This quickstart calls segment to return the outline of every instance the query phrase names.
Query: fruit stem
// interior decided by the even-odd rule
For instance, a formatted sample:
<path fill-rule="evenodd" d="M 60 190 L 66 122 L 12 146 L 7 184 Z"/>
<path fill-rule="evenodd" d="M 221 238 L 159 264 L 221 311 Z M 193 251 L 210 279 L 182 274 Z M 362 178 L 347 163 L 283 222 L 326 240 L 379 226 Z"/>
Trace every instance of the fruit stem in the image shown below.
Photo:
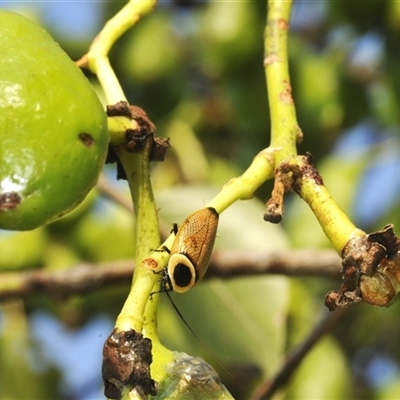
<path fill-rule="evenodd" d="M 215 208 L 220 213 L 226 209 L 236 201 L 250 199 L 253 197 L 255 191 L 266 181 L 273 178 L 274 174 L 274 159 L 273 155 L 275 150 L 271 148 L 267 148 L 260 152 L 253 160 L 253 161 L 246 171 L 240 176 L 232 179 L 224 185 L 222 189 L 206 206 Z"/>
<path fill-rule="evenodd" d="M 269 1 L 268 6 L 267 21 L 265 31 L 264 54 L 264 63 L 271 120 L 271 141 L 270 146 L 278 150 L 274 154 L 275 161 L 277 168 L 282 161 L 288 161 L 297 156 L 297 151 L 296 144 L 300 131 L 296 117 L 296 112 L 291 89 L 287 51 L 287 46 L 290 14 L 292 4 L 291 0 L 279 0 L 275 1 Z"/>
<path fill-rule="evenodd" d="M 265 52 L 264 63 L 271 119 L 271 137 L 270 146 L 259 153 L 242 176 L 233 179 L 227 183 L 216 197 L 209 202 L 206 206 L 213 207 L 220 213 L 236 201 L 251 198 L 256 190 L 267 180 L 275 177 L 274 188 L 271 199 L 268 203 L 265 219 L 270 221 L 279 222 L 283 212 L 283 198 L 285 193 L 290 190 L 294 190 L 307 202 L 336 251 L 340 254 L 347 241 L 365 233 L 356 227 L 338 206 L 323 183 L 321 179 L 311 179 L 308 174 L 312 171 L 314 175 L 319 175 L 311 164 L 311 157 L 297 156 L 297 142 L 303 137 L 297 121 L 295 105 L 292 96 L 287 51 L 287 47 L 289 23 L 292 1 L 284 0 L 268 1 L 268 11 L 265 32 Z"/>
<path fill-rule="evenodd" d="M 271 198 L 268 202 L 264 219 L 273 222 L 279 222 L 283 214 L 283 198 L 286 191 L 294 190 L 307 202 L 336 251 L 340 254 L 346 242 L 355 236 L 365 234 L 355 226 L 338 206 L 323 183 L 322 179 L 311 163 L 311 156 L 297 156 L 297 144 L 302 138 L 302 132 L 298 125 L 290 80 L 287 48 L 290 16 L 292 5 L 292 0 L 269 0 L 268 7 L 264 46 L 264 63 L 271 120 L 271 140 L 269 149 L 276 149 L 273 153 L 275 173 L 274 189 Z"/>
<path fill-rule="evenodd" d="M 135 130 L 138 126 L 135 120 L 123 117 L 113 117 L 108 119 L 108 124 L 110 135 L 110 145 L 125 171 L 129 185 L 134 206 L 134 211 L 136 218 L 135 234 L 136 266 L 130 293 L 116 321 L 116 330 L 127 331 L 131 329 L 141 333 L 143 326 L 145 309 L 151 293 L 159 278 L 151 269 L 159 263 L 166 264 L 165 256 L 161 252 L 155 255 L 151 262 L 147 259 L 150 253 L 159 246 L 159 233 L 157 213 L 150 180 L 149 161 L 150 145 L 146 146 L 144 150 L 139 152 L 128 152 L 124 147 L 126 129 Z M 116 104 L 120 102 L 126 102 L 126 97 L 118 79 L 110 63 L 108 54 L 114 43 L 144 15 L 150 12 L 156 4 L 156 0 L 131 0 L 113 17 L 108 21 L 92 43 L 87 54 L 78 61 L 78 65 L 88 67 L 98 78 L 105 95 L 107 104 Z M 147 309 L 155 317 L 158 300 L 155 299 Z M 149 319 L 155 321 L 154 317 Z"/>
<path fill-rule="evenodd" d="M 131 290 L 118 318 L 116 324 L 117 329 L 125 330 L 133 329 L 141 333 L 143 326 L 143 314 L 151 293 L 160 278 L 154 271 L 153 264 L 155 267 L 158 263 L 167 264 L 164 260 L 169 255 L 162 251 L 156 253 L 149 261 L 149 257 L 153 250 L 159 248 L 160 242 L 158 225 L 157 210 L 150 181 L 149 160 L 149 153 L 150 149 L 148 145 L 143 152 L 135 153 L 129 153 L 125 151 L 120 151 L 118 157 L 125 171 L 129 185 L 134 206 L 134 210 L 136 218 L 135 235 L 135 248 L 136 252 L 135 259 L 136 265 Z M 156 308 L 158 296 L 154 296 L 152 302 Z"/>
<path fill-rule="evenodd" d="M 101 31 L 94 40 L 90 47 L 88 53 L 77 62 L 78 65 L 88 67 L 98 78 L 105 95 L 107 104 L 115 104 L 121 101 L 126 101 L 126 97 L 121 86 L 109 61 L 108 54 L 111 48 L 118 39 L 129 29 L 138 22 L 140 18 L 151 11 L 156 4 L 156 0 L 131 0 L 113 17 L 107 22 Z"/>

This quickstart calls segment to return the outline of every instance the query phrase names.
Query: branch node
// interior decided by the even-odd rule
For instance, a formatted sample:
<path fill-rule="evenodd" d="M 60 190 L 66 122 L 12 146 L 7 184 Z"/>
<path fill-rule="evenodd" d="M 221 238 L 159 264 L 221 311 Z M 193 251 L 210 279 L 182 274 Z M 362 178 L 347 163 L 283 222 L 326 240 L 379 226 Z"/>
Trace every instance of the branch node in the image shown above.
<path fill-rule="evenodd" d="M 166 152 L 170 146 L 169 139 L 156 136 L 156 127 L 149 118 L 144 110 L 137 106 L 131 105 L 124 101 L 121 101 L 113 105 L 107 107 L 107 117 L 125 117 L 136 122 L 138 128 L 126 129 L 125 134 L 125 139 L 123 145 L 123 150 L 129 153 L 134 153 L 143 152 L 150 145 L 149 157 L 149 161 L 164 161 Z M 109 151 L 106 162 L 109 163 L 117 162 L 117 175 L 118 179 L 127 179 L 126 174 L 115 152 L 112 142 L 109 147 Z"/>
<path fill-rule="evenodd" d="M 157 383 L 150 377 L 150 365 L 152 362 L 152 343 L 150 339 L 144 338 L 142 334 L 138 333 L 133 330 L 118 332 L 114 329 L 104 345 L 103 354 L 102 375 L 105 387 L 104 393 L 107 398 L 114 399 L 121 399 L 123 388 L 127 387 L 131 390 L 136 390 L 143 398 L 149 395 L 155 396 L 158 391 Z"/>
<path fill-rule="evenodd" d="M 328 293 L 325 299 L 325 304 L 330 311 L 340 308 L 344 308 L 354 303 L 363 301 L 369 304 L 388 307 L 394 303 L 400 290 L 400 240 L 394 233 L 392 225 L 387 225 L 382 230 L 366 235 L 349 240 L 343 249 L 342 256 L 343 261 L 342 276 L 344 281 L 338 293 L 332 291 Z"/>

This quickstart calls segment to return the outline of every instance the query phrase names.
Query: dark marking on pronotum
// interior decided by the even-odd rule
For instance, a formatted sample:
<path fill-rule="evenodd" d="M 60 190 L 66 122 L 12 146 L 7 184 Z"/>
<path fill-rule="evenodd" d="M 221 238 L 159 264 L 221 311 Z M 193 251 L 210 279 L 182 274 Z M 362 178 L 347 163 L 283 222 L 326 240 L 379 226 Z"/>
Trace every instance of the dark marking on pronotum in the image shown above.
<path fill-rule="evenodd" d="M 21 202 L 21 198 L 19 194 L 15 192 L 7 192 L 9 193 L 0 194 L 0 211 L 5 211 L 16 208 Z"/>
<path fill-rule="evenodd" d="M 92 147 L 94 143 L 94 139 L 93 139 L 92 135 L 91 135 L 87 133 L 81 133 L 77 136 L 79 136 L 79 138 L 84 145 L 88 147 Z"/>

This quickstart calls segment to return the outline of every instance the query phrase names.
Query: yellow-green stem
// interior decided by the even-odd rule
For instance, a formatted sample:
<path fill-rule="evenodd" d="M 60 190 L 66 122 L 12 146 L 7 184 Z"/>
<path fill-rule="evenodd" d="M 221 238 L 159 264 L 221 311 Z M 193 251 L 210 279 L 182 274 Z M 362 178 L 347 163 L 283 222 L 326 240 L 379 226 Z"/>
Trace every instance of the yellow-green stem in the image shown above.
<path fill-rule="evenodd" d="M 106 101 L 107 104 L 115 104 L 121 101 L 126 101 L 126 97 L 115 73 L 109 62 L 108 57 L 103 56 L 94 59 L 89 65 L 91 66 L 90 69 L 96 74 L 102 88 L 103 88 Z"/>
<path fill-rule="evenodd" d="M 312 180 L 304 177 L 302 180 L 300 195 L 308 204 L 319 222 L 325 234 L 328 238 L 339 255 L 342 255 L 342 250 L 348 241 L 356 236 L 364 236 L 365 232 L 357 228 L 340 208 L 334 200 L 325 186 L 317 184 Z"/>
<path fill-rule="evenodd" d="M 252 198 L 256 190 L 266 181 L 273 178 L 274 174 L 274 159 L 273 157 L 274 149 L 269 148 L 264 150 L 257 155 L 247 170 L 239 177 L 231 179 L 222 189 L 207 205 L 209 207 L 213 207 L 220 213 L 229 207 L 230 205 L 239 200 L 244 200 Z"/>
<path fill-rule="evenodd" d="M 113 147 L 118 147 L 123 146 L 126 141 L 125 134 L 127 129 L 131 129 L 134 130 L 138 128 L 138 125 L 136 121 L 131 119 L 127 117 L 119 116 L 115 116 L 113 117 L 109 117 L 107 121 L 108 129 L 110 138 L 110 142 Z"/>
<path fill-rule="evenodd" d="M 300 131 L 297 122 L 290 81 L 287 50 L 287 44 L 290 14 L 292 3 L 290 0 L 275 0 L 268 3 L 267 23 L 265 33 L 265 40 L 264 47 L 265 51 L 264 62 L 268 93 L 269 106 L 271 118 L 271 146 L 278 150 L 275 154 L 275 161 L 277 166 L 283 161 L 287 161 L 297 155 L 296 143 Z"/>
<path fill-rule="evenodd" d="M 156 0 L 131 0 L 111 19 L 107 23 L 92 44 L 86 57 L 88 67 L 92 72 L 96 74 L 103 89 L 106 97 L 107 104 L 114 104 L 120 101 L 126 100 L 126 97 L 110 63 L 109 64 L 108 54 L 113 44 L 144 15 L 151 11 L 156 4 Z"/>
<path fill-rule="evenodd" d="M 292 0 L 269 0 L 268 5 L 268 10 L 264 44 L 265 52 L 264 62 L 271 119 L 271 147 L 275 149 L 275 164 L 277 169 L 284 164 L 291 164 L 300 170 L 305 167 L 303 157 L 297 157 L 296 145 L 301 132 L 297 122 L 295 106 L 293 99 L 290 80 L 287 47 L 290 15 L 292 4 Z M 297 185 L 300 190 L 299 194 L 306 201 L 317 218 L 326 235 L 336 250 L 340 254 L 345 244 L 355 236 L 364 235 L 364 232 L 356 228 L 346 215 L 337 205 L 324 185 L 304 174 L 300 176 Z M 291 174 L 290 169 L 287 176 Z"/>
<path fill-rule="evenodd" d="M 150 181 L 149 166 L 149 147 L 142 152 L 134 153 L 127 152 L 124 148 L 126 129 L 137 129 L 137 122 L 124 117 L 113 117 L 108 119 L 108 126 L 110 134 L 110 145 L 121 163 L 127 176 L 133 201 L 136 220 L 135 244 L 136 254 L 135 260 L 136 266 L 132 288 L 116 323 L 116 329 L 121 330 L 135 329 L 138 333 L 142 331 L 145 310 L 151 291 L 158 279 L 151 269 L 141 263 L 159 245 L 159 239 L 157 213 Z M 115 42 L 144 15 L 152 10 L 157 0 L 131 0 L 111 19 L 107 23 L 92 44 L 86 56 L 81 60 L 81 64 L 86 64 L 91 71 L 96 74 L 106 97 L 107 104 L 115 104 L 121 101 L 126 101 L 126 97 L 115 73 L 109 62 L 108 53 Z M 154 301 L 153 306 L 149 308 L 152 314 L 156 312 L 156 301 Z"/>
<path fill-rule="evenodd" d="M 137 266 L 135 270 L 131 291 L 117 320 L 117 328 L 123 330 L 130 329 L 134 329 L 139 332 L 142 332 L 144 311 L 154 286 L 159 278 L 151 269 L 142 264 L 142 261 L 148 257 L 160 245 L 157 212 L 150 180 L 149 161 L 148 151 L 151 150 L 146 148 L 145 151 L 138 153 L 129 153 L 123 150 L 119 151 L 118 157 L 124 168 L 129 185 L 134 206 L 136 221 L 135 247 L 136 251 L 135 261 Z M 158 301 L 153 298 L 153 302 Z"/>

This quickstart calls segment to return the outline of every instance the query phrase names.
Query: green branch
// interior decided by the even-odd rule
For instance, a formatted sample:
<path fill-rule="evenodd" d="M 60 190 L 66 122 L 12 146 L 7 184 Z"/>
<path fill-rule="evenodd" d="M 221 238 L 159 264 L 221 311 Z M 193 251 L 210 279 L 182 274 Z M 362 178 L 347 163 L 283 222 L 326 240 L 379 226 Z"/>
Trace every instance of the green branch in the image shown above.
<path fill-rule="evenodd" d="M 275 160 L 278 166 L 282 161 L 287 161 L 297 155 L 296 145 L 299 138 L 301 138 L 301 131 L 297 123 L 295 107 L 293 99 L 289 73 L 289 69 L 287 48 L 289 25 L 289 21 L 292 2 L 287 0 L 269 1 L 266 27 L 265 32 L 264 53 L 264 63 L 271 120 L 271 142 L 270 146 L 276 149 Z"/>
<path fill-rule="evenodd" d="M 127 101 L 119 81 L 109 61 L 108 54 L 114 43 L 144 15 L 150 12 L 156 4 L 156 0 L 131 0 L 111 19 L 107 22 L 102 30 L 94 40 L 87 54 L 82 59 L 77 62 L 78 65 L 88 67 L 98 78 L 101 86 L 105 94 L 107 104 L 114 104 L 120 101 Z"/>
<path fill-rule="evenodd" d="M 275 186 L 271 198 L 267 204 L 267 209 L 264 219 L 273 222 L 279 222 L 283 213 L 283 198 L 286 191 L 294 190 L 307 202 L 334 248 L 340 255 L 346 243 L 355 236 L 365 235 L 364 232 L 356 228 L 346 215 L 338 206 L 323 183 L 317 172 L 312 165 L 310 157 L 298 157 L 296 146 L 298 141 L 303 137 L 297 121 L 290 80 L 287 47 L 290 15 L 292 2 L 287 0 L 271 0 L 268 4 L 267 22 L 265 32 L 265 55 L 264 62 L 271 119 L 271 147 L 274 151 L 275 165 Z"/>

